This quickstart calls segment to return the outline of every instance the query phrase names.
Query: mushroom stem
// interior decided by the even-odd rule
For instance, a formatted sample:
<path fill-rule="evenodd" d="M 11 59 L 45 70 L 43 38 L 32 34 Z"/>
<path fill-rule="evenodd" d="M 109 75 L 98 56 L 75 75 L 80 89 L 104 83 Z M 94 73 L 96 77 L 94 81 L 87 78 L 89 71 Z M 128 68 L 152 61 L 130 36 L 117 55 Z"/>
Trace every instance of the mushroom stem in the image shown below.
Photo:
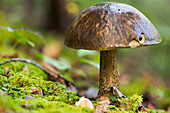
<path fill-rule="evenodd" d="M 110 87 L 114 87 L 118 89 L 119 87 L 119 73 L 117 67 L 117 49 L 112 49 L 114 50 L 101 51 L 100 54 L 100 70 L 99 85 L 99 91 L 97 99 L 101 100 L 100 97 L 102 97 L 102 100 L 108 100 L 103 98 L 104 97 L 107 95 L 108 91 L 105 90 Z"/>

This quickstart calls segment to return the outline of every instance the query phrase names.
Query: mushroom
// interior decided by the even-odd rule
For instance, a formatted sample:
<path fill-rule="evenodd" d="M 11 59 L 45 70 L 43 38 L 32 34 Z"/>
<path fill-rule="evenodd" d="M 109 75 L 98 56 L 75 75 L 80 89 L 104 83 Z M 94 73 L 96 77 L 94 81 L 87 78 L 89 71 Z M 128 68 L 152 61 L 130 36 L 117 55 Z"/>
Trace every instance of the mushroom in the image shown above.
<path fill-rule="evenodd" d="M 82 97 L 78 100 L 80 101 L 78 101 L 74 104 L 78 107 L 87 107 L 91 109 L 93 109 L 93 105 L 91 101 L 89 99 Z"/>
<path fill-rule="evenodd" d="M 118 91 L 119 87 L 119 73 L 117 67 L 117 49 L 122 48 L 134 48 L 144 46 L 153 45 L 157 44 L 161 42 L 161 38 L 158 32 L 149 20 L 139 11 L 135 8 L 129 5 L 121 3 L 99 3 L 88 8 L 83 11 L 75 20 L 68 31 L 65 41 L 65 45 L 72 48 L 77 49 L 96 50 L 100 50 L 100 64 L 99 87 L 99 92 L 96 100 L 100 101 L 109 100 L 109 94 L 111 92 L 117 96 L 122 96 L 122 94 Z"/>

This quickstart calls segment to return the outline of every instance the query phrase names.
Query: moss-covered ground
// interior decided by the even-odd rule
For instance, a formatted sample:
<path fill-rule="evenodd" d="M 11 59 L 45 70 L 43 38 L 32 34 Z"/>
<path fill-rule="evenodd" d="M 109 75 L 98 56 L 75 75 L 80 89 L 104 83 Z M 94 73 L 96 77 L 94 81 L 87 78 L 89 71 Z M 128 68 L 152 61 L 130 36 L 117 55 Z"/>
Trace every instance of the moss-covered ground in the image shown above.
<path fill-rule="evenodd" d="M 74 92 L 67 91 L 65 86 L 56 82 L 48 81 L 47 79 L 47 75 L 42 72 L 41 70 L 34 66 L 33 65 L 19 62 L 11 62 L 0 66 L 0 113 L 92 113 L 93 110 L 88 108 L 82 107 L 82 108 L 75 106 L 75 102 L 81 97 L 76 96 L 76 93 Z M 136 112 L 139 106 L 142 102 L 142 96 L 133 95 L 123 99 L 111 97 L 114 101 L 119 101 L 120 103 L 120 107 L 117 107 L 113 105 L 110 105 L 110 109 L 106 112 L 110 113 L 114 113 L 121 112 L 119 113 L 133 112 L 131 113 Z M 1 57 L 0 62 L 7 60 L 7 59 L 2 58 Z M 93 102 L 94 106 L 96 105 L 96 102 Z M 164 111 L 159 111 L 160 113 Z M 155 111 L 151 111 L 149 112 L 153 112 Z"/>
<path fill-rule="evenodd" d="M 88 112 L 92 112 L 92 110 L 87 108 L 83 108 L 75 107 L 74 103 L 79 99 L 79 97 L 74 95 L 74 92 L 72 92 L 66 91 L 66 87 L 56 82 L 48 81 L 46 75 L 39 69 L 29 64 L 26 64 L 18 62 L 13 62 L 4 65 L 0 67 L 0 94 L 1 92 L 0 101 L 0 112 L 28 112 L 35 113 L 39 112 L 44 113 L 50 112 L 61 113 L 70 112 L 68 113 L 77 112 L 83 113 Z M 5 69 L 4 68 L 9 69 L 9 73 L 5 73 Z M 5 60 L 5 59 L 1 60 L 1 62 Z"/>

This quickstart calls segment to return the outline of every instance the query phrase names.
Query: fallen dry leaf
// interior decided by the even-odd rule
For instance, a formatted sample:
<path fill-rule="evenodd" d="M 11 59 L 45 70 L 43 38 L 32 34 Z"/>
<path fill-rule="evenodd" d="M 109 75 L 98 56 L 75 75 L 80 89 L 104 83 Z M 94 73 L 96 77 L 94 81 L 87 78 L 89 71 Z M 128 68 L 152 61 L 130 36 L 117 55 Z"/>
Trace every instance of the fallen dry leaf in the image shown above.
<path fill-rule="evenodd" d="M 9 68 L 7 66 L 5 69 L 4 67 L 5 73 L 7 76 L 9 72 Z"/>
<path fill-rule="evenodd" d="M 38 93 L 38 89 L 35 87 L 31 87 L 30 92 L 32 94 L 37 94 Z"/>

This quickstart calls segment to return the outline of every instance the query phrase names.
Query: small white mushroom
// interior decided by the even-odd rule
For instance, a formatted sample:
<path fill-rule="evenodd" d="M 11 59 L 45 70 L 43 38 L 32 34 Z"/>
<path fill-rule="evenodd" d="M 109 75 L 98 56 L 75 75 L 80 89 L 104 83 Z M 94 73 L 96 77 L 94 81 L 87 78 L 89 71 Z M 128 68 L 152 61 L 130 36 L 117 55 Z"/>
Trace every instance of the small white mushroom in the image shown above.
<path fill-rule="evenodd" d="M 92 103 L 89 99 L 82 97 L 81 97 L 77 103 L 76 101 L 75 105 L 78 107 L 87 107 L 91 109 L 93 109 L 94 108 Z"/>

